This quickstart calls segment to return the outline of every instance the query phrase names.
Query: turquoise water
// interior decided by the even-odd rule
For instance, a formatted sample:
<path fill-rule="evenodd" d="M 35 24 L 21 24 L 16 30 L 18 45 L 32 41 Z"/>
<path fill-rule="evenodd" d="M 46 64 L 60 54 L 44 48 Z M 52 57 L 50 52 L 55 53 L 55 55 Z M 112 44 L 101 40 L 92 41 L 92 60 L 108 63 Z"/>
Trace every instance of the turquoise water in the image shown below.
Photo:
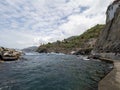
<path fill-rule="evenodd" d="M 107 64 L 107 63 L 96 60 L 84 60 L 80 55 L 79 57 L 70 55 L 64 55 L 46 54 L 42 54 L 38 55 L 29 55 L 23 56 L 24 59 L 17 61 L 0 63 L 0 90 L 97 90 L 97 85 L 99 80 L 107 73 L 111 70 L 111 64 Z"/>

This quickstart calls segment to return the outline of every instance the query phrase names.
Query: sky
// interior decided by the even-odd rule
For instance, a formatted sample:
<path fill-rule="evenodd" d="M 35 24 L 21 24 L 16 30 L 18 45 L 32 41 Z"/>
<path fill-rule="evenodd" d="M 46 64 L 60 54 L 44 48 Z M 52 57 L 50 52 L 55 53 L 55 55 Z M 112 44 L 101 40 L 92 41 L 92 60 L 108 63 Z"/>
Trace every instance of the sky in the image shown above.
<path fill-rule="evenodd" d="M 106 17 L 105 13 L 108 6 L 113 0 L 0 0 L 0 46 L 2 46 L 10 48 L 18 48 L 20 49 L 32 46 L 38 46 L 44 43 L 53 42 L 57 40 L 62 40 L 71 36 L 79 35 L 83 33 L 84 31 L 97 24 L 104 24 L 105 22 Z"/>

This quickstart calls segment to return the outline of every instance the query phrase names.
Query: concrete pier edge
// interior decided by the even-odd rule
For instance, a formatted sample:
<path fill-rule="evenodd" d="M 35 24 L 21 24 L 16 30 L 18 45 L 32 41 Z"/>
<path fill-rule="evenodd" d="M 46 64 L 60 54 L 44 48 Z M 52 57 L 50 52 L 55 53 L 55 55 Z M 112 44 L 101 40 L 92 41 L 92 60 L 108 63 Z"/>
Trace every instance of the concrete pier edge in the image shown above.
<path fill-rule="evenodd" d="M 120 90 L 120 61 L 119 60 L 115 60 L 107 58 L 100 57 L 99 59 L 102 61 L 113 63 L 113 67 L 112 71 L 107 74 L 98 84 L 98 90 Z"/>

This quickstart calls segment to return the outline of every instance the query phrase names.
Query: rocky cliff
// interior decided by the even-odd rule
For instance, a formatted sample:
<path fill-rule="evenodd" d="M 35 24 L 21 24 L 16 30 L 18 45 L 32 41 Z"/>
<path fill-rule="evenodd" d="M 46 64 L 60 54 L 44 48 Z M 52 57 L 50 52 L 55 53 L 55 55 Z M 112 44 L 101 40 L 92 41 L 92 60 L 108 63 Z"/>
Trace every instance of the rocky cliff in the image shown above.
<path fill-rule="evenodd" d="M 76 54 L 89 54 L 95 45 L 95 43 L 101 31 L 104 27 L 104 25 L 99 25 L 99 24 L 87 30 L 81 35 L 77 36 L 73 36 L 69 38 L 65 39 L 62 41 L 58 41 L 53 43 L 49 43 L 44 45 L 42 45 L 36 50 L 40 53 L 48 53 L 53 52 L 58 53 L 73 54 L 73 53 Z"/>
<path fill-rule="evenodd" d="M 105 53 L 108 52 L 106 53 L 110 52 L 117 53 L 115 52 L 120 53 L 120 0 L 116 0 L 111 4 L 110 4 L 107 10 L 106 15 L 106 24 L 105 29 L 103 29 L 99 38 L 97 41 L 95 48 L 95 52 L 102 53 L 100 52 L 104 53 L 103 52 Z"/>

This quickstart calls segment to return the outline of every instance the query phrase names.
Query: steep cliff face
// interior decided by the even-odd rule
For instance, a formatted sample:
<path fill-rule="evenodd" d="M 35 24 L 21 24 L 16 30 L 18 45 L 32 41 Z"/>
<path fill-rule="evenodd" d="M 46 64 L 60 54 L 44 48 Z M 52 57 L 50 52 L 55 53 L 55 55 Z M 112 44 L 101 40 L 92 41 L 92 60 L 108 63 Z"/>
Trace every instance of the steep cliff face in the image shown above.
<path fill-rule="evenodd" d="M 120 52 L 120 0 L 118 0 L 114 1 L 111 5 L 110 4 L 107 10 L 106 15 L 107 16 L 106 19 L 106 25 L 104 29 L 103 29 L 99 38 L 97 42 L 96 41 L 95 51 L 98 52 Z"/>

